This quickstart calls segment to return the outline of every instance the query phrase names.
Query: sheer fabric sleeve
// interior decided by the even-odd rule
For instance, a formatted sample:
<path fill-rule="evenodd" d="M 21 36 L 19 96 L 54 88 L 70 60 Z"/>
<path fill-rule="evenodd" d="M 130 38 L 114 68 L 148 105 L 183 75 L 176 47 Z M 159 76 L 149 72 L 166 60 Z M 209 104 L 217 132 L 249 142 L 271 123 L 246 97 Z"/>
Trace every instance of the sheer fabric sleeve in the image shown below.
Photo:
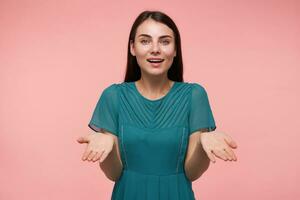
<path fill-rule="evenodd" d="M 118 91 L 117 84 L 113 84 L 108 87 L 104 89 L 96 105 L 88 126 L 93 130 L 97 132 L 103 132 L 102 128 L 103 129 L 117 136 L 118 136 L 118 123 L 119 119 L 118 110 Z"/>
<path fill-rule="evenodd" d="M 197 131 L 201 131 L 208 132 L 214 131 L 216 128 L 215 122 L 212 111 L 210 105 L 207 93 L 204 87 L 197 83 L 193 83 L 192 88 L 191 94 L 191 98 L 189 116 L 189 135 Z"/>

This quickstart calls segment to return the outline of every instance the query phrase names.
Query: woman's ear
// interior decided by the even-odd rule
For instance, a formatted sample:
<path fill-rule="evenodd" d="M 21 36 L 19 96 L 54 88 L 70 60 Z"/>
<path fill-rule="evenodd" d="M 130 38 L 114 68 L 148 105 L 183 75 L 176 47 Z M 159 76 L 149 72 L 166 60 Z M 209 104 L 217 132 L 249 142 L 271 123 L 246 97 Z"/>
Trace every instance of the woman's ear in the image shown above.
<path fill-rule="evenodd" d="M 135 56 L 134 47 L 134 43 L 131 39 L 130 41 L 130 54 L 131 52 L 132 56 Z"/>

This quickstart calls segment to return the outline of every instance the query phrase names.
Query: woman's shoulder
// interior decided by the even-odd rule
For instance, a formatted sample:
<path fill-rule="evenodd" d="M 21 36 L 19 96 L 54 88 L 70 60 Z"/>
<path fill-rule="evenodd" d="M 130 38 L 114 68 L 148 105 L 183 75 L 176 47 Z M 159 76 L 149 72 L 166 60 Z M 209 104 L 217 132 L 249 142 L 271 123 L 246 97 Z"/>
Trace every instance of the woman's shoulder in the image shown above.
<path fill-rule="evenodd" d="M 110 84 L 105 87 L 104 86 L 103 93 L 104 94 L 108 95 L 117 94 L 119 89 L 118 90 L 119 86 L 119 83 L 112 83 Z"/>
<path fill-rule="evenodd" d="M 192 88 L 194 90 L 205 90 L 205 88 L 201 83 L 195 82 L 182 82 Z"/>
<path fill-rule="evenodd" d="M 201 83 L 195 82 L 191 82 L 187 83 L 190 85 L 190 93 L 192 98 L 198 97 L 202 97 L 206 95 L 207 95 L 207 93 L 206 89 Z"/>

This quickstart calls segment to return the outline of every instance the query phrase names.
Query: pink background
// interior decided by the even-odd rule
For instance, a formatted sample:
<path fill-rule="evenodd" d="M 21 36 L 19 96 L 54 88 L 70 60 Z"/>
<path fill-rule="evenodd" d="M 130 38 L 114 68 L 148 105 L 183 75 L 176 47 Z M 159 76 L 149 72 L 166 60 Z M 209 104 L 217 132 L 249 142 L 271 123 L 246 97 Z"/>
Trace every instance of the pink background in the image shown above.
<path fill-rule="evenodd" d="M 96 103 L 103 89 L 113 82 L 122 82 L 125 71 L 127 44 L 130 28 L 137 15 L 145 9 L 156 9 L 165 12 L 175 21 L 181 33 L 184 63 L 184 81 L 189 82 L 197 82 L 203 85 L 207 90 L 218 129 L 233 136 L 239 147 L 235 152 L 238 158 L 238 162 L 226 162 L 218 159 L 201 178 L 192 183 L 197 200 L 233 199 L 253 200 L 300 199 L 299 172 L 300 167 L 299 156 L 299 102 L 300 98 L 299 81 L 300 50 L 299 1 L 163 1 L 85 1 L 81 0 L 33 1 L 0 0 L 0 87 L 1 91 L 0 106 L 0 169 L 0 199 L 6 200 L 95 199 L 110 199 L 113 183 L 106 178 L 97 163 L 83 162 L 81 159 L 85 146 L 76 142 L 77 137 L 88 134 L 92 131 L 87 126 Z"/>

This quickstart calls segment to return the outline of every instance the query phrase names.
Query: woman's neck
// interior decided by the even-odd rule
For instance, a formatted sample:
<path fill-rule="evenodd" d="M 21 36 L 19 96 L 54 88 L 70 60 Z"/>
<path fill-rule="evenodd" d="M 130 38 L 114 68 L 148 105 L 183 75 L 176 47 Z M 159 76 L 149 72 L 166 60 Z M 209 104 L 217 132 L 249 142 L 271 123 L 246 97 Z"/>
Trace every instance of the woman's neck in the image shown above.
<path fill-rule="evenodd" d="M 141 93 L 146 96 L 155 97 L 163 96 L 163 95 L 167 94 L 170 89 L 174 83 L 175 82 L 168 79 L 169 78 L 161 79 L 149 79 L 142 77 L 142 78 L 137 81 L 136 80 L 136 85 Z"/>

